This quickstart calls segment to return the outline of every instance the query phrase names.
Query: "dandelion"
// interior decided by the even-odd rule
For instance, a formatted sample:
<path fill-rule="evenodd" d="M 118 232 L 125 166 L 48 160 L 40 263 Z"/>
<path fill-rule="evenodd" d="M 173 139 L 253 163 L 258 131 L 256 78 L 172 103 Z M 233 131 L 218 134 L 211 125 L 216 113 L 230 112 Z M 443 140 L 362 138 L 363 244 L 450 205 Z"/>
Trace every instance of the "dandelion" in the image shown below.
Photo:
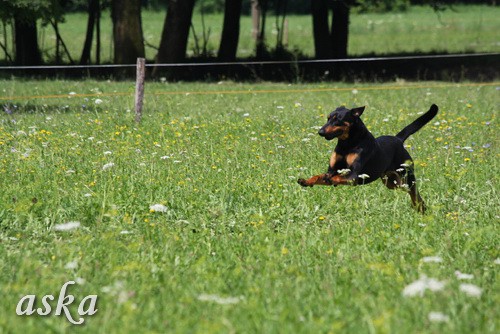
<path fill-rule="evenodd" d="M 103 172 L 105 170 L 107 170 L 111 168 L 115 165 L 113 162 L 111 162 L 106 164 L 102 167 Z"/>
<path fill-rule="evenodd" d="M 440 312 L 430 312 L 428 315 L 428 320 L 432 322 L 447 322 L 449 321 L 449 317 L 446 315 Z"/>
<path fill-rule="evenodd" d="M 168 210 L 168 209 L 165 205 L 159 204 L 155 204 L 150 206 L 150 212 L 167 212 Z"/>
<path fill-rule="evenodd" d="M 346 175 L 350 173 L 351 171 L 351 170 L 347 168 L 345 169 L 340 169 L 336 171 L 341 175 Z"/>
<path fill-rule="evenodd" d="M 70 221 L 70 222 L 59 224 L 54 225 L 54 230 L 57 231 L 70 231 L 79 228 L 81 224 L 79 221 Z"/>
<path fill-rule="evenodd" d="M 474 278 L 475 277 L 471 274 L 466 274 L 461 272 L 457 270 L 456 272 L 455 270 L 455 274 L 457 278 L 457 279 L 462 280 L 469 280 Z"/>
<path fill-rule="evenodd" d="M 445 286 L 446 282 L 424 276 L 405 287 L 402 294 L 406 297 L 412 297 L 418 295 L 422 297 L 425 291 L 429 290 L 434 292 L 442 290 Z"/>
<path fill-rule="evenodd" d="M 223 297 L 216 295 L 204 294 L 200 294 L 197 299 L 201 301 L 209 302 L 213 302 L 217 304 L 224 305 L 229 305 L 236 304 L 243 300 L 245 298 L 241 297 Z"/>
<path fill-rule="evenodd" d="M 443 259 L 441 257 L 437 256 L 430 256 L 422 258 L 422 262 L 427 263 L 439 263 L 443 262 Z"/>
<path fill-rule="evenodd" d="M 459 288 L 461 292 L 463 292 L 467 295 L 471 297 L 480 297 L 482 293 L 482 289 L 479 287 L 473 284 L 467 284 L 463 283 L 465 284 L 460 284 Z"/>

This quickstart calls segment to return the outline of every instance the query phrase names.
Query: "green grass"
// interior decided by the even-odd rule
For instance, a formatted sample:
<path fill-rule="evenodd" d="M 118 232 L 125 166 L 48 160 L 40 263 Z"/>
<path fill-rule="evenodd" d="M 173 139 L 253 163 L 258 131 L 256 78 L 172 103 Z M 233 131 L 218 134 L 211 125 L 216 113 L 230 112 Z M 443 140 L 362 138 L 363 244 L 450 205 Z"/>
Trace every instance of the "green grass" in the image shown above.
<path fill-rule="evenodd" d="M 430 7 L 413 7 L 404 13 L 366 14 L 352 14 L 351 19 L 348 51 L 350 56 L 357 56 L 375 53 L 380 55 L 419 52 L 446 52 L 450 53 L 473 52 L 500 52 L 500 41 L 496 32 L 500 30 L 500 24 L 497 18 L 500 13 L 500 7 L 482 6 L 456 6 L 437 15 Z M 310 16 L 289 15 L 289 25 L 288 48 L 300 50 L 305 56 L 314 57 L 314 46 L 312 36 L 312 20 Z M 85 36 L 87 20 L 86 14 L 77 13 L 64 16 L 66 21 L 60 25 L 61 34 L 70 51 L 72 58 L 78 61 L 82 50 Z M 144 38 L 148 44 L 158 47 L 165 17 L 165 11 L 146 11 L 142 15 Z M 205 16 L 205 28 L 209 31 L 208 50 L 215 55 L 219 46 L 223 18 L 222 14 Z M 251 18 L 244 15 L 241 19 L 241 28 L 238 57 L 248 57 L 254 55 L 255 45 L 251 37 Z M 111 17 L 108 11 L 102 14 L 102 45 L 101 62 L 111 62 L 113 58 Z M 40 44 L 47 61 L 55 59 L 55 37 L 52 27 L 40 27 Z M 276 45 L 275 17 L 270 15 L 267 22 L 267 42 L 271 48 Z M 200 13 L 194 13 L 193 26 L 202 44 L 202 21 Z M 153 60 L 157 52 L 153 47 L 146 47 L 146 55 L 148 59 Z M 192 57 L 195 47 L 192 33 L 189 40 L 188 55 Z M 0 59 L 6 58 L 1 51 Z"/>
<path fill-rule="evenodd" d="M 125 333 L 144 332 L 227 333 L 318 333 L 322 332 L 379 333 L 493 333 L 498 331 L 498 185 L 498 84 L 397 83 L 378 85 L 317 84 L 313 85 L 259 84 L 147 84 L 143 123 L 133 123 L 133 97 L 110 95 L 117 92 L 133 92 L 133 84 L 125 82 L 29 81 L 1 81 L 0 97 L 64 94 L 61 98 L 15 98 L 1 101 L 14 113 L 0 118 L 0 310 L 0 332 L 52 332 Z M 368 105 L 362 118 L 375 135 L 394 134 L 428 108 L 434 102 L 441 107 L 438 117 L 406 142 L 415 160 L 421 193 L 430 210 L 424 217 L 412 210 L 408 194 L 388 190 L 379 181 L 363 187 L 331 187 L 300 188 L 295 180 L 325 171 L 333 145 L 315 134 L 329 111 L 338 105 Z M 63 316 L 16 316 L 15 308 L 22 295 L 57 295 L 64 282 L 77 279 L 81 283 L 69 289 L 78 302 L 90 293 L 98 295 L 98 313 L 86 318 L 85 326 L 71 326 Z M 422 297 L 403 297 L 404 287 L 425 275 L 447 283 L 440 292 L 427 291 Z M 483 291 L 479 298 L 465 295 L 458 287 L 463 282 L 478 285 Z M 81 228 L 66 232 L 54 230 L 56 224 L 78 221 Z M 439 324 L 428 320 L 429 312 L 443 312 L 450 320 Z M 470 282 L 457 280 L 456 270 L 475 276 Z M 150 212 L 152 204 L 165 204 L 167 212 Z M 423 257 L 440 256 L 442 263 L 425 263 Z M 69 97 L 70 92 L 101 95 Z M 112 162 L 114 166 L 103 171 L 103 166 Z"/>

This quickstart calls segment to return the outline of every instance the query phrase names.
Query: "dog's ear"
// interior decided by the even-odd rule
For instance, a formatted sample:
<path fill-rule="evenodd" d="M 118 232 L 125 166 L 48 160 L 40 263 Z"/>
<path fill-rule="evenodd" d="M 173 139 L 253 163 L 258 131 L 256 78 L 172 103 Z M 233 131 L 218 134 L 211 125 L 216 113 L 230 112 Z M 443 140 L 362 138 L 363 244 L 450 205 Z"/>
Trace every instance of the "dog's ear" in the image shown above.
<path fill-rule="evenodd" d="M 362 114 L 365 108 L 365 106 L 360 107 L 351 109 L 351 114 L 356 117 L 360 117 Z"/>

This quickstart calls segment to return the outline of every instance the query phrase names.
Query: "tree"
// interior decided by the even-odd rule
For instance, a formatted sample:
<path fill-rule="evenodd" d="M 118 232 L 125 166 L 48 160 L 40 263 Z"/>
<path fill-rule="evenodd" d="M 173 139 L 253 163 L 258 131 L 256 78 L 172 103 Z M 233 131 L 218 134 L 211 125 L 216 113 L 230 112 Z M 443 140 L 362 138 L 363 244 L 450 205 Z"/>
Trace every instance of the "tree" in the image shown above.
<path fill-rule="evenodd" d="M 185 58 L 189 33 L 195 0 L 168 0 L 167 13 L 165 19 L 159 48 L 156 61 L 159 63 L 175 63 L 182 62 Z"/>
<path fill-rule="evenodd" d="M 113 28 L 114 50 L 114 64 L 128 64 L 135 63 L 137 58 L 145 56 L 145 51 L 142 27 L 141 14 L 141 0 L 112 0 L 112 14 Z"/>
<path fill-rule="evenodd" d="M 32 15 L 26 15 L 30 13 L 15 13 L 14 18 L 15 54 L 15 65 L 38 65 L 42 63 L 42 59 L 38 43 L 36 18 Z"/>
<path fill-rule="evenodd" d="M 315 54 L 316 58 L 321 59 L 333 58 L 338 59 L 347 57 L 348 42 L 349 22 L 350 7 L 355 4 L 355 0 L 335 0 L 331 1 L 325 0 L 311 0 L 311 9 L 313 20 L 313 27 L 315 50 Z M 329 3 L 333 11 L 331 27 L 329 29 L 328 19 L 328 15 Z M 376 0 L 366 0 L 369 1 L 378 1 Z"/>
<path fill-rule="evenodd" d="M 332 54 L 331 40 L 330 36 L 328 18 L 328 7 L 327 0 L 311 0 L 311 7 L 313 22 L 313 34 L 314 38 L 315 54 L 316 58 L 321 59 L 327 59 L 331 58 Z"/>
<path fill-rule="evenodd" d="M 219 60 L 226 61 L 233 61 L 236 57 L 237 48 L 239 39 L 240 25 L 240 20 L 242 4 L 242 0 L 225 0 L 224 18 L 223 29 L 221 39 L 218 55 Z"/>
<path fill-rule="evenodd" d="M 91 60 L 91 44 L 92 46 L 94 27 L 98 24 L 100 17 L 100 0 L 88 0 L 88 16 L 87 29 L 86 36 L 82 53 L 80 60 L 80 65 L 85 65 L 90 64 Z M 99 31 L 97 31 L 98 37 L 97 49 L 96 53 L 97 57 L 97 63 L 99 63 L 100 41 L 99 40 Z M 99 27 L 96 28 L 99 30 Z"/>
<path fill-rule="evenodd" d="M 333 12 L 331 30 L 331 36 L 332 58 L 337 59 L 346 58 L 347 56 L 348 41 L 349 21 L 349 16 L 350 6 L 349 1 L 334 0 L 332 4 L 333 8 Z"/>

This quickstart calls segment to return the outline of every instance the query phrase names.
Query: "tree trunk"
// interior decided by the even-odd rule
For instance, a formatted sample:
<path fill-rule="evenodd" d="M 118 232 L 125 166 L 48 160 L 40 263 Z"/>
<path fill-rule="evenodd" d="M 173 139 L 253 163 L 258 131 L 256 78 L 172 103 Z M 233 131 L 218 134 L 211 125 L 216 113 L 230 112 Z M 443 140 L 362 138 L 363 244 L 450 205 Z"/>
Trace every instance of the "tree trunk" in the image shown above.
<path fill-rule="evenodd" d="M 313 31 L 315 51 L 315 57 L 318 59 L 327 59 L 331 58 L 332 54 L 332 41 L 330 37 L 329 27 L 328 20 L 328 9 L 327 0 L 311 0 L 311 8 L 313 20 Z"/>
<path fill-rule="evenodd" d="M 226 61 L 232 61 L 236 59 L 236 55 L 239 38 L 240 28 L 240 20 L 242 4 L 242 0 L 225 0 L 225 7 L 223 29 L 221 39 L 218 55 L 219 60 Z"/>
<path fill-rule="evenodd" d="M 142 28 L 141 15 L 141 0 L 112 0 L 112 7 L 113 34 L 114 42 L 114 64 L 135 64 L 138 57 L 145 57 L 145 51 Z"/>
<path fill-rule="evenodd" d="M 91 51 L 93 36 L 94 28 L 97 14 L 99 6 L 99 0 L 88 0 L 88 18 L 86 36 L 82 53 L 80 60 L 80 65 L 86 65 L 91 63 Z"/>
<path fill-rule="evenodd" d="M 186 54 L 187 45 L 194 5 L 194 0 L 168 0 L 167 14 L 165 20 L 158 52 L 156 61 L 159 63 L 176 63 L 184 61 Z"/>
<path fill-rule="evenodd" d="M 42 61 L 41 54 L 38 46 L 37 31 L 36 19 L 20 18 L 14 18 L 15 44 L 15 61 L 16 65 L 40 65 Z"/>
<path fill-rule="evenodd" d="M 268 1 L 270 0 L 255 0 L 258 4 L 260 11 L 260 24 L 259 31 L 257 36 L 256 45 L 256 59 L 263 59 L 267 58 L 268 52 L 267 54 L 267 49 L 265 41 L 266 18 L 267 17 Z"/>
<path fill-rule="evenodd" d="M 348 37 L 349 23 L 349 13 L 350 7 L 345 1 L 337 0 L 333 2 L 333 6 L 332 29 L 331 35 L 332 47 L 332 57 L 335 59 L 347 58 Z"/>

